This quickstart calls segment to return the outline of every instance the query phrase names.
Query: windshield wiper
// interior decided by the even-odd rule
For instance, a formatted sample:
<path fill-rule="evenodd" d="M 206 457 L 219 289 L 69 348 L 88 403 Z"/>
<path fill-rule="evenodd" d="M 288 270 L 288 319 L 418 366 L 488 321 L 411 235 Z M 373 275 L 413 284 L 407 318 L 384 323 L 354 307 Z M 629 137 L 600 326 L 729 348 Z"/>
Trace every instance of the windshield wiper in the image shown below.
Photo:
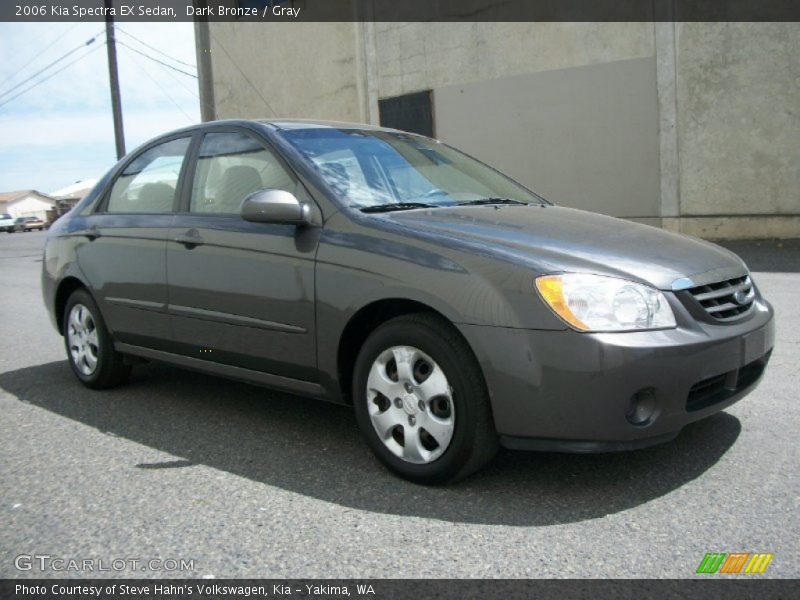
<path fill-rule="evenodd" d="M 493 198 L 483 198 L 469 201 L 459 202 L 456 204 L 460 206 L 473 205 L 482 205 L 503 204 L 524 205 L 528 205 L 527 202 L 506 198 Z"/>
<path fill-rule="evenodd" d="M 368 206 L 360 208 L 361 212 L 368 213 L 388 212 L 402 210 L 408 210 L 422 208 L 434 208 L 436 205 L 418 202 L 400 202 L 396 203 L 389 203 L 371 206 Z"/>

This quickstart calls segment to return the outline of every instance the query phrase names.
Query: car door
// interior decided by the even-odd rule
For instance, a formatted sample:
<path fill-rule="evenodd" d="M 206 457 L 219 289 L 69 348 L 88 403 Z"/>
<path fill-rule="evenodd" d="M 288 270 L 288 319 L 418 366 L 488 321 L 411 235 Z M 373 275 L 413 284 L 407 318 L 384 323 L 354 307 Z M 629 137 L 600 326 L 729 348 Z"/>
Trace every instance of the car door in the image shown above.
<path fill-rule="evenodd" d="M 307 381 L 317 381 L 315 345 L 314 262 L 319 234 L 317 227 L 247 222 L 240 217 L 240 204 L 245 197 L 258 189 L 271 188 L 290 191 L 303 201 L 313 202 L 285 162 L 262 140 L 242 129 L 209 130 L 198 143 L 187 180 L 182 209 L 175 218 L 167 248 L 167 270 L 170 320 L 177 352 L 192 357 Z"/>
<path fill-rule="evenodd" d="M 95 212 L 83 218 L 83 227 L 78 233 L 84 240 L 76 250 L 79 267 L 89 282 L 93 294 L 109 327 L 118 341 L 135 345 L 164 348 L 170 336 L 167 311 L 166 242 L 179 200 L 180 181 L 192 135 L 185 135 L 151 145 L 129 161 L 112 182 Z"/>

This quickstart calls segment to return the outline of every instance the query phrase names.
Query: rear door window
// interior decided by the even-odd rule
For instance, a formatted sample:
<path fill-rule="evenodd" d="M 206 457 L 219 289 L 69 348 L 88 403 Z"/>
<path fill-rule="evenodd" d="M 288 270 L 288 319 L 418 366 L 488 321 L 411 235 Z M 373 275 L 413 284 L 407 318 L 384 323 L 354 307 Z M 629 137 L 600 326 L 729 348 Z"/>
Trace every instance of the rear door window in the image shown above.
<path fill-rule="evenodd" d="M 187 137 L 169 141 L 148 149 L 129 163 L 113 184 L 106 209 L 107 213 L 146 213 L 155 214 L 172 212 L 176 196 L 179 177 L 191 138 Z"/>

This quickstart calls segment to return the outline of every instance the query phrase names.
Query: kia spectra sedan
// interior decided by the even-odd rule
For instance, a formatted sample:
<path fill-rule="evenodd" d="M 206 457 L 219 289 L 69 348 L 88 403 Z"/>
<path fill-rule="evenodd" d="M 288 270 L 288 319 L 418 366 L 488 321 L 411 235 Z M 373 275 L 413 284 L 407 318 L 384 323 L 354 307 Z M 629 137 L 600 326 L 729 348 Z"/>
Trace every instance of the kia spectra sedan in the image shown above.
<path fill-rule="evenodd" d="M 74 209 L 49 229 L 43 265 L 43 295 L 54 325 L 63 336 L 69 363 L 76 377 L 89 388 L 107 388 L 123 383 L 135 363 L 152 360 L 352 406 L 363 437 L 381 462 L 400 476 L 422 483 L 450 482 L 483 466 L 501 445 L 512 449 L 587 452 L 633 449 L 669 441 L 686 425 L 724 409 L 754 389 L 767 366 L 774 339 L 773 312 L 739 257 L 717 245 L 643 225 L 554 205 L 495 170 L 439 141 L 384 128 L 330 122 L 233 120 L 208 123 L 170 133 L 145 144 L 119 162 Z"/>

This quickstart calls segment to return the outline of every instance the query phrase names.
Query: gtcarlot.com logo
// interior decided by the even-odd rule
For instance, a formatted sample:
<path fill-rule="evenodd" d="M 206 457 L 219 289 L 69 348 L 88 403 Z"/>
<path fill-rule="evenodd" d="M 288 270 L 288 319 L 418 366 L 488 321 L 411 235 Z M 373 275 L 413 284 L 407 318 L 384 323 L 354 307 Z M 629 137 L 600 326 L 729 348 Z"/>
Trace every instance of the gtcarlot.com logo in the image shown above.
<path fill-rule="evenodd" d="M 86 572 L 152 571 L 157 572 L 182 572 L 194 570 L 194 559 L 152 558 L 148 559 L 136 558 L 115 558 L 111 559 L 93 558 L 68 558 L 44 554 L 20 554 L 14 558 L 14 565 L 17 570 L 24 571 Z"/>
<path fill-rule="evenodd" d="M 752 574 L 763 573 L 773 558 L 773 553 L 756 553 L 738 552 L 736 553 L 706 553 L 696 570 L 696 573 L 705 574 Z"/>

